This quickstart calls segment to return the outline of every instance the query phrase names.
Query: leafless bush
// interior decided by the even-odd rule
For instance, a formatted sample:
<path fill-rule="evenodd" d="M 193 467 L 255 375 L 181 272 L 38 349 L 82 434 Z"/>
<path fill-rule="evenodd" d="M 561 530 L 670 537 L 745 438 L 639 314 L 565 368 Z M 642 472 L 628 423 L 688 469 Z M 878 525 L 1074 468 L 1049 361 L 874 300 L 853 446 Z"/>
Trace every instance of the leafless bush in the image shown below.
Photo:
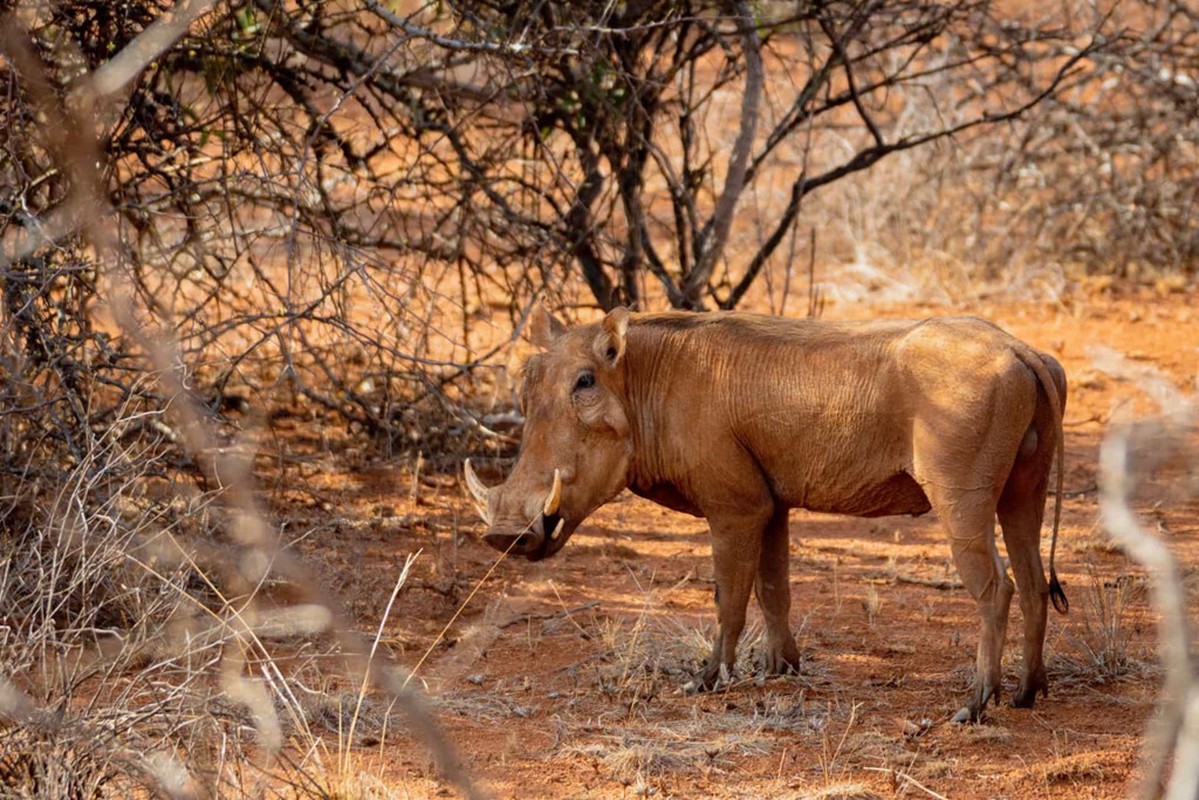
<path fill-rule="evenodd" d="M 943 262 L 973 278 L 1016 279 L 1041 293 L 1060 294 L 1067 275 L 1101 274 L 1140 280 L 1194 274 L 1199 245 L 1196 222 L 1199 152 L 1199 44 L 1193 35 L 1199 19 L 1192 4 L 1133 2 L 1111 6 L 1066 2 L 1029 8 L 1026 15 L 1039 15 L 1038 24 L 1056 29 L 1065 40 L 1100 30 L 1103 42 L 1054 94 L 1013 122 L 957 138 L 955 147 L 913 154 L 912 173 L 926 177 L 914 193 L 917 203 L 910 214 L 896 201 L 900 234 L 917 246 L 908 257 L 918 262 Z M 883 201 L 901 200 L 882 183 Z M 1065 44 L 1059 58 L 1078 45 Z"/>
<path fill-rule="evenodd" d="M 172 375 L 171 362 L 147 342 L 117 361 L 78 365 L 108 338 L 75 334 L 55 287 L 36 286 L 18 312 L 6 316 L 6 410 L 0 435 L 0 485 L 5 511 L 0 529 L 0 728 L 0 796 L 91 797 L 100 789 L 122 796 L 147 791 L 174 796 L 253 794 L 241 773 L 263 753 L 279 755 L 285 733 L 302 741 L 316 739 L 294 682 L 321 659 L 326 682 L 340 680 L 327 663 L 335 655 L 374 673 L 370 681 L 340 678 L 357 691 L 359 709 L 372 704 L 363 694 L 372 686 L 402 698 L 398 711 L 417 703 L 396 671 L 364 644 L 300 566 L 281 553 L 251 495 L 245 447 L 210 419 Z M 346 779 L 337 766 L 282 763 L 257 765 L 276 780 L 300 780 L 309 787 Z M 428 713 L 415 705 L 414 731 L 431 731 Z M 312 655 L 304 660 L 291 655 L 305 644 Z M 29 285 L 35 273 L 12 271 Z"/>
<path fill-rule="evenodd" d="M 112 18 L 103 7 L 27 7 L 7 19 L 2 41 L 12 96 L 8 112 L 43 124 L 41 137 L 15 124 L 6 150 L 13 173 L 37 176 L 16 188 L 4 231 L 4 398 L 0 482 L 8 510 L 1 527 L 0 622 L 8 645 L 0 655 L 0 783 L 19 796 L 92 796 L 102 787 L 121 796 L 146 791 L 173 796 L 259 794 L 263 784 L 299 775 L 319 790 L 329 775 L 345 775 L 353 763 L 348 754 L 333 770 L 283 756 L 287 731 L 312 738 L 295 691 L 293 668 L 280 659 L 295 642 L 318 641 L 346 662 L 362 708 L 368 690 L 388 695 L 452 781 L 468 796 L 479 796 L 425 706 L 378 646 L 362 639 L 304 566 L 283 549 L 258 506 L 249 467 L 251 452 L 214 421 L 214 408 L 198 401 L 188 384 L 193 374 L 171 336 L 157 327 L 165 297 L 145 284 L 153 271 L 108 224 L 115 212 L 103 184 L 95 131 L 110 109 L 106 101 L 166 50 L 211 3 L 189 0 L 165 14 L 132 20 L 136 36 L 102 64 L 89 64 L 72 35 L 111 21 L 130 22 L 130 7 Z M 27 204 L 43 187 L 50 191 L 34 214 Z M 259 777 L 244 776 L 251 763 Z"/>
<path fill-rule="evenodd" d="M 405 33 L 444 23 L 455 33 L 434 40 L 474 67 L 468 88 L 487 102 L 482 105 L 452 79 L 440 93 L 487 120 L 491 147 L 522 155 L 518 174 L 466 136 L 454 149 L 466 172 L 487 183 L 482 193 L 498 207 L 490 216 L 490 235 L 509 241 L 529 234 L 552 260 L 536 266 L 547 286 L 573 291 L 572 278 L 578 275 L 596 305 L 665 303 L 686 308 L 737 306 L 773 259 L 788 260 L 795 253 L 794 227 L 809 196 L 899 153 L 1017 117 L 1055 93 L 1099 44 L 1097 39 L 1078 46 L 1074 31 L 1003 17 L 988 3 L 927 4 L 918 2 L 734 5 L 729 8 L 700 2 L 610 6 L 526 7 L 516 10 L 478 2 L 448 6 L 446 18 L 381 16 Z M 736 209 L 753 202 L 757 228 L 737 223 Z M 501 38 L 479 42 L 474 30 L 503 30 Z M 913 102 L 932 108 L 925 116 L 908 113 Z"/>
<path fill-rule="evenodd" d="M 1009 216 L 1019 239 L 1029 241 L 1037 254 L 1083 265 L 1092 271 L 1134 277 L 1181 271 L 1193 274 L 1198 253 L 1196 176 L 1199 172 L 1199 48 L 1194 36 L 1199 14 L 1191 3 L 1124 3 L 1114 8 L 1109 23 L 1113 45 L 1096 56 L 1070 87 L 1033 112 L 1028 125 L 996 155 L 1004 166 L 996 186 L 996 195 L 1011 204 L 1033 206 Z M 1097 11 L 1079 7 L 1064 22 L 1086 25 Z"/>
<path fill-rule="evenodd" d="M 1194 274 L 1196 186 L 1199 169 L 1198 113 L 1199 45 L 1194 38 L 1195 11 L 1185 3 L 1122 3 L 1109 8 L 1070 1 L 1023 5 L 999 26 L 1008 31 L 1054 31 L 1041 41 L 1051 65 L 1070 56 L 1096 36 L 1097 48 L 1079 62 L 1054 93 L 1016 118 L 962 132 L 928 146 L 894 153 L 865 171 L 849 175 L 806 199 L 801 223 L 818 231 L 822 278 L 831 285 L 833 298 L 851 302 L 862 298 L 950 300 L 1001 290 L 1023 297 L 1061 299 L 1079 276 L 1089 273 L 1157 282 L 1161 290 L 1180 290 Z M 1047 64 L 1001 58 L 965 75 L 949 71 L 927 73 L 897 107 L 890 123 L 898 133 L 963 121 L 980 105 L 992 104 L 1007 82 L 1018 85 L 1026 80 L 1007 68 L 1043 70 Z M 929 54 L 945 58 L 951 51 L 952 37 L 944 38 Z M 746 204 L 755 209 L 766 205 L 751 188 Z"/>
<path fill-rule="evenodd" d="M 172 621 L 190 613 L 185 601 L 206 595 L 197 572 L 176 560 L 156 556 L 174 537 L 210 532 L 204 522 L 210 495 L 198 489 L 180 467 L 162 406 L 143 367 L 117 347 L 91 323 L 93 271 L 76 251 L 64 249 L 8 265 L 4 271 L 3 417 L 0 421 L 0 494 L 4 507 L 0 535 L 0 676 L 11 676 L 31 707 L 25 714 L 0 707 L 0 783 L 13 796 L 92 797 L 100 787 L 119 793 L 174 784 L 175 755 L 206 735 L 207 698 L 193 687 L 195 667 L 213 655 L 202 646 L 172 653 L 165 634 Z M 192 488 L 174 498 L 171 487 L 179 485 Z"/>
<path fill-rule="evenodd" d="M 100 120 L 98 187 L 115 213 L 105 221 L 124 258 L 143 324 L 162 325 L 178 340 L 186 376 L 214 411 L 248 406 L 332 415 L 396 447 L 438 451 L 480 429 L 454 385 L 468 379 L 502 338 L 471 340 L 468 323 L 484 306 L 463 299 L 486 270 L 466 268 L 472 248 L 439 232 L 437 219 L 469 216 L 470 208 L 455 210 L 441 196 L 447 175 L 441 145 L 421 141 L 408 120 L 419 89 L 398 76 L 422 66 L 421 54 L 406 52 L 407 37 L 383 38 L 384 24 L 354 7 L 317 3 L 318 22 L 272 4 L 221 4 L 106 105 Z M 96 295 L 114 286 L 111 265 L 96 264 L 88 252 L 44 252 L 37 242 L 71 232 L 70 177 L 57 163 L 65 144 L 43 125 L 26 84 L 9 68 L 0 140 L 7 180 L 0 207 L 0 235 L 9 252 L 37 258 L 44 274 L 78 274 L 74 295 L 89 325 L 95 325 Z M 116 8 L 90 3 L 28 4 L 18 14 L 46 74 L 45 90 L 77 99 L 80 82 L 128 44 L 169 5 L 141 0 Z M 522 310 L 513 298 L 506 330 Z M 531 285 L 510 298 L 531 297 Z"/>

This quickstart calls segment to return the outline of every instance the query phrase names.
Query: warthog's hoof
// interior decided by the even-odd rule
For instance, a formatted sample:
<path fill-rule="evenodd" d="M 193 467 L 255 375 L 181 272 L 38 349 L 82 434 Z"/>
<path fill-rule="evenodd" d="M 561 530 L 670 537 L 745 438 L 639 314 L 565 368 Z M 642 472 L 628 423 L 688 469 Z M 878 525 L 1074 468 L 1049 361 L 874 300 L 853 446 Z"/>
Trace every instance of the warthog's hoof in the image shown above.
<path fill-rule="evenodd" d="M 1013 695 L 1010 701 L 1011 706 L 1017 708 L 1033 708 L 1038 691 L 1045 697 L 1048 697 L 1048 689 L 1047 685 L 1040 686 L 1020 687 Z"/>
<path fill-rule="evenodd" d="M 1027 686 L 1022 684 L 1015 692 L 1010 700 L 1010 705 L 1015 708 L 1033 708 L 1038 690 L 1037 685 Z M 1043 685 L 1039 689 L 1047 695 L 1047 685 Z"/>
<path fill-rule="evenodd" d="M 690 695 L 714 690 L 728 684 L 732 681 L 732 674 L 726 665 L 721 664 L 714 668 L 710 665 L 705 667 L 694 679 L 684 684 L 681 690 L 683 694 Z"/>
<path fill-rule="evenodd" d="M 1010 701 L 1011 706 L 1019 708 L 1029 708 L 1033 707 L 1038 692 L 1044 697 L 1048 697 L 1048 681 L 1043 667 L 1033 675 L 1024 679 Z"/>
<path fill-rule="evenodd" d="M 768 675 L 794 675 L 800 673 L 801 657 L 797 647 L 792 643 L 788 646 L 783 646 L 768 648 L 764 655 L 764 672 Z"/>
<path fill-rule="evenodd" d="M 951 721 L 956 724 L 972 723 L 982 721 L 983 712 L 989 701 L 993 699 L 997 705 L 1000 700 L 999 680 L 978 680 L 968 705 L 956 712 Z"/>
<path fill-rule="evenodd" d="M 982 718 L 982 713 L 980 709 L 971 709 L 968 705 L 958 710 L 950 721 L 955 724 L 963 724 L 980 722 Z"/>

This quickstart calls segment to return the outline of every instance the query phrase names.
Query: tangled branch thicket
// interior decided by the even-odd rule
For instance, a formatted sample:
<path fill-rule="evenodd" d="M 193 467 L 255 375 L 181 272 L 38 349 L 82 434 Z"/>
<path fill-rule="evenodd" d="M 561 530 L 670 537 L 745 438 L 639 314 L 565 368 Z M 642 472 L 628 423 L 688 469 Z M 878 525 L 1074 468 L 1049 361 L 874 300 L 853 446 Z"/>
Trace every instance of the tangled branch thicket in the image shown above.
<path fill-rule="evenodd" d="M 1013 18 L 982 2 L 938 4 L 916 2 L 737 5 L 653 2 L 623 6 L 436 4 L 403 15 L 380 4 L 255 2 L 218 7 L 149 67 L 100 121 L 106 190 L 145 316 L 177 336 L 189 377 L 216 411 L 252 397 L 263 406 L 310 406 L 372 433 L 390 447 L 438 452 L 465 435 L 490 436 L 470 398 L 498 381 L 489 361 L 541 291 L 570 304 L 734 308 L 773 271 L 787 272 L 805 245 L 796 225 L 820 227 L 821 257 L 834 264 L 867 257 L 903 268 L 932 262 L 991 271 L 1051 263 L 1094 271 L 1194 270 L 1198 50 L 1195 12 L 1182 3 L 1119 4 L 1117 16 L 1069 3 Z M 29 19 L 30 37 L 61 92 L 122 48 L 166 6 L 145 0 L 113 8 L 85 2 L 48 5 Z M 6 72 L 4 235 L 36 229 L 65 197 L 65 178 L 13 72 Z M 23 280 L 39 285 L 78 269 L 77 304 L 93 304 L 106 274 L 85 256 L 44 254 Z"/>
<path fill-rule="evenodd" d="M 385 454 L 414 450 L 444 458 L 468 447 L 510 448 L 511 396 L 499 364 L 538 295 L 568 306 L 736 307 L 801 256 L 800 225 L 821 228 L 821 260 L 834 264 L 882 254 L 897 264 L 935 262 L 993 271 L 1052 260 L 1087 271 L 1194 273 L 1199 54 L 1195 12 L 1184 3 L 1123 3 L 1111 12 L 1071 1 L 1012 17 L 986 2 L 674 3 L 439 3 L 401 9 L 394 4 L 257 0 L 206 3 L 138 1 L 20 3 L 3 18 L 0 118 L 0 504 L 0 676 L 0 791 L 89 796 L 101 785 L 146 782 L 171 795 L 238 784 L 246 741 L 278 749 L 271 730 L 304 722 L 260 635 L 266 628 L 313 636 L 342 630 L 330 603 L 309 594 L 304 614 L 271 605 L 262 589 L 302 574 L 280 566 L 247 486 L 227 479 L 248 471 L 236 411 L 296 415 L 370 435 Z M 199 17 L 117 88 L 98 93 L 94 78 L 159 22 Z M 333 634 L 331 646 L 353 655 L 357 644 Z"/>

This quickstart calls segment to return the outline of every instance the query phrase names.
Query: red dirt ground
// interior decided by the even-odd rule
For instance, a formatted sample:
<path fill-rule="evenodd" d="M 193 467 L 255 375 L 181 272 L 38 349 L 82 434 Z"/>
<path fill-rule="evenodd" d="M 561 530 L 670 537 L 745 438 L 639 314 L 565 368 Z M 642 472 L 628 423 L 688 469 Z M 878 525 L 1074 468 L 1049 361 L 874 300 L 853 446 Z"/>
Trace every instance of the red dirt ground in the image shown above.
<path fill-rule="evenodd" d="M 1148 407 L 1137 387 L 1097 371 L 1087 348 L 1100 343 L 1165 371 L 1179 388 L 1194 392 L 1199 336 L 1194 296 L 1144 290 L 1139 295 L 1054 305 L 828 307 L 826 319 L 872 316 L 913 317 L 969 312 L 989 318 L 1064 363 L 1072 384 L 1066 419 L 1066 490 L 1057 564 L 1073 606 L 1068 617 L 1051 613 L 1047 649 L 1052 694 L 1030 711 L 992 706 L 984 725 L 951 725 L 971 676 L 978 627 L 973 603 L 954 575 L 941 533 L 933 517 L 866 520 L 796 512 L 792 514 L 792 623 L 806 660 L 801 676 L 760 680 L 752 665 L 758 618 L 753 607 L 738 680 L 725 690 L 687 697 L 676 692 L 704 655 L 714 624 L 712 568 L 704 523 L 626 494 L 593 516 L 558 556 L 540 564 L 505 559 L 476 540 L 482 528 L 454 474 L 413 474 L 411 464 L 368 462 L 349 474 L 333 469 L 324 442 L 304 439 L 305 422 L 285 418 L 274 421 L 277 445 L 288 453 L 263 472 L 264 484 L 279 520 L 368 632 L 374 630 L 407 554 L 421 552 L 385 626 L 384 643 L 410 668 L 428 653 L 417 674 L 474 781 L 498 797 L 788 797 L 1115 798 L 1126 794 L 1161 678 L 1154 654 L 1155 619 L 1142 570 L 1109 545 L 1098 521 L 1095 461 L 1106 423 L 1119 406 Z M 366 783 L 390 787 L 395 796 L 450 796 L 427 752 L 396 717 L 357 741 L 355 769 Z M 1168 476 L 1151 485 L 1139 507 L 1177 552 L 1191 589 L 1199 562 L 1199 503 L 1171 494 Z M 1014 689 L 1022 622 L 1014 602 L 1005 655 L 1005 692 Z"/>

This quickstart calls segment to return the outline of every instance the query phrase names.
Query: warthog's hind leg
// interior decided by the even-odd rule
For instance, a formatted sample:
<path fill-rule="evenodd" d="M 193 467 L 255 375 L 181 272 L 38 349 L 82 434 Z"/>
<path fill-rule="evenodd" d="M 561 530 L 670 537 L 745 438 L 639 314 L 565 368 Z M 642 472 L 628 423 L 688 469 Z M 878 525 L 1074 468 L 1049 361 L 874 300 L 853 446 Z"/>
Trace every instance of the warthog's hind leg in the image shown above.
<path fill-rule="evenodd" d="M 977 604 L 980 616 L 980 635 L 977 653 L 975 682 L 965 706 L 954 715 L 954 722 L 978 721 L 988 701 L 993 698 L 998 702 L 1001 686 L 1001 658 L 1011 600 L 1015 589 L 999 560 L 995 537 L 995 503 L 991 489 L 957 490 L 938 490 L 934 488 L 929 491 L 930 500 L 947 532 L 959 577 Z"/>
<path fill-rule="evenodd" d="M 1048 696 L 1048 681 L 1043 659 L 1043 650 L 1046 627 L 1049 590 L 1040 553 L 1040 539 L 1049 470 L 1048 455 L 1039 463 L 1018 463 L 1000 498 L 998 514 L 1019 595 L 1024 627 L 1022 672 L 1019 685 L 1010 703 L 1017 707 L 1032 707 L 1038 692 Z"/>
<path fill-rule="evenodd" d="M 1023 509 L 1004 513 L 1001 507 L 1000 517 L 1013 573 L 1018 588 L 1024 628 L 1022 673 L 1019 686 L 1011 700 L 1012 706 L 1025 708 L 1032 707 L 1038 692 L 1048 696 L 1048 681 L 1043 660 L 1043 646 L 1046 627 L 1049 589 L 1044 573 L 1038 545 L 1041 514 L 1034 514 L 1032 509 Z"/>

